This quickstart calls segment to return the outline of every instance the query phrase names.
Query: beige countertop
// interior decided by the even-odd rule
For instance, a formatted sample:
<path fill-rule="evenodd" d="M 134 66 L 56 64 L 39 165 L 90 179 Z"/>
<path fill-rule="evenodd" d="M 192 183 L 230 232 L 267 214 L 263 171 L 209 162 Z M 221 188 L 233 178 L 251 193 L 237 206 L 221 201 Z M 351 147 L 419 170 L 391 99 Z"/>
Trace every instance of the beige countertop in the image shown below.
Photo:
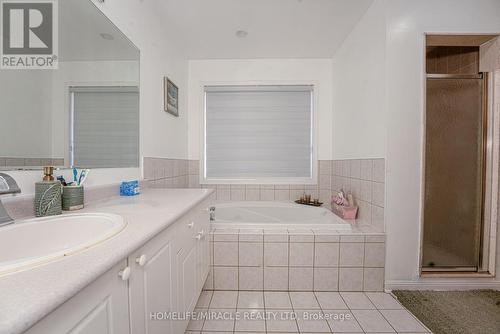
<path fill-rule="evenodd" d="M 205 199 L 211 194 L 212 189 L 146 189 L 141 195 L 133 197 L 115 197 L 87 207 L 79 212 L 97 212 L 114 213 L 122 216 L 127 221 L 127 226 L 118 234 L 112 238 L 91 248 L 71 256 L 54 261 L 28 270 L 16 272 L 0 277 L 0 334 L 11 334 L 22 333 L 107 271 L 145 243 L 177 220 Z"/>

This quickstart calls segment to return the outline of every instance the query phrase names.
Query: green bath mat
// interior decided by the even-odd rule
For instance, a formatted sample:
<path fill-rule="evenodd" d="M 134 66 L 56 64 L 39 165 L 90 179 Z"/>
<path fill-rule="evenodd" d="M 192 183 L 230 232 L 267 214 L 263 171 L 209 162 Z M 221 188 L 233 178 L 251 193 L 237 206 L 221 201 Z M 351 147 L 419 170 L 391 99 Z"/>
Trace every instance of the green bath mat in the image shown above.
<path fill-rule="evenodd" d="M 488 290 L 454 291 L 419 291 L 395 290 L 393 292 L 401 303 L 428 327 L 434 334 L 500 334 L 500 291 Z"/>

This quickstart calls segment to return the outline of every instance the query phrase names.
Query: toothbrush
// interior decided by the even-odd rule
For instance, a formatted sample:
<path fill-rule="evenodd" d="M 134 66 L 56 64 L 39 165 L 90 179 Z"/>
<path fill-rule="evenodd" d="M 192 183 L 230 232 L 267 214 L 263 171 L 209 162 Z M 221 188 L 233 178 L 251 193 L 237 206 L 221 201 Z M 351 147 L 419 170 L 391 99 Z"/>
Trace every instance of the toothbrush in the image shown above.
<path fill-rule="evenodd" d="M 65 180 L 63 176 L 59 176 L 58 175 L 57 180 L 59 180 L 63 186 L 67 186 L 68 185 Z"/>
<path fill-rule="evenodd" d="M 85 170 L 81 170 L 80 175 L 78 178 L 77 186 L 81 186 L 80 185 L 82 178 L 85 174 Z"/>
<path fill-rule="evenodd" d="M 78 183 L 79 186 L 83 185 L 83 184 L 88 176 L 88 175 L 90 171 L 89 169 L 84 169 L 86 170 L 82 170 Z"/>
<path fill-rule="evenodd" d="M 75 166 L 73 169 L 73 175 L 74 183 L 77 183 L 78 179 L 78 172 Z"/>

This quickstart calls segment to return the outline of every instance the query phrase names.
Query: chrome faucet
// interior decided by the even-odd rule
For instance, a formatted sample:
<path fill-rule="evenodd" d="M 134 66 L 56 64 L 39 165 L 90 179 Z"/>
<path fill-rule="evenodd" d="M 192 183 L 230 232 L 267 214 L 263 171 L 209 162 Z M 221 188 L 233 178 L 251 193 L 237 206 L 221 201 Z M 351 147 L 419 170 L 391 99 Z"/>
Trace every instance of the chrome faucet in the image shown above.
<path fill-rule="evenodd" d="M 15 180 L 10 176 L 4 173 L 0 173 L 0 195 L 9 194 L 20 193 L 21 191 Z M 14 219 L 10 217 L 2 204 L 1 199 L 0 200 L 0 227 L 6 225 L 14 223 Z"/>
<path fill-rule="evenodd" d="M 217 209 L 213 206 L 209 208 L 210 216 L 210 222 L 216 221 L 215 220 L 215 209 Z"/>

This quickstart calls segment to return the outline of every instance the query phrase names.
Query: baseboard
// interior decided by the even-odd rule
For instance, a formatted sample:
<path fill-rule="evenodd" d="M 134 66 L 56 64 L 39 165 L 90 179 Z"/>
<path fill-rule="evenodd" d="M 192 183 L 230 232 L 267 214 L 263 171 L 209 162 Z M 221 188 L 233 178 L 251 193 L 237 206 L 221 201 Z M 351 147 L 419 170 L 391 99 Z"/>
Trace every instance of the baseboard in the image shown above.
<path fill-rule="evenodd" d="M 489 278 L 454 279 L 440 278 L 426 278 L 415 281 L 401 280 L 394 280 L 386 281 L 385 286 L 385 291 L 400 290 L 462 290 L 487 289 L 500 290 L 500 281 Z"/>

